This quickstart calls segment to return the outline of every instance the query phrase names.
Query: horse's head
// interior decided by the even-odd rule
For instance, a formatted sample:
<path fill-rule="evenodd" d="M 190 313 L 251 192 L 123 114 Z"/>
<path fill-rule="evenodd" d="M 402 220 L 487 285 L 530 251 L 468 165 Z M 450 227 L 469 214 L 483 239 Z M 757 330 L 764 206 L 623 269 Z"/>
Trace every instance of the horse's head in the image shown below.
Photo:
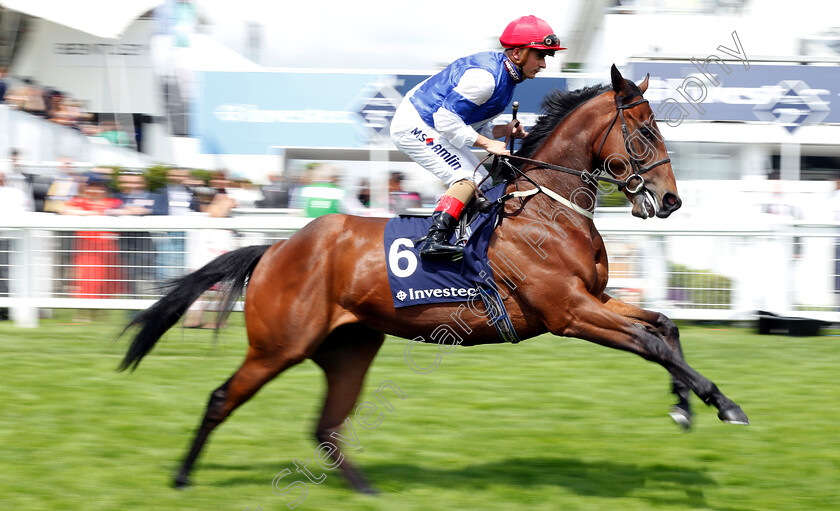
<path fill-rule="evenodd" d="M 631 81 L 624 79 L 614 64 L 611 70 L 612 94 L 606 94 L 615 101 L 613 120 L 596 143 L 596 158 L 604 163 L 604 167 L 612 176 L 625 182 L 623 191 L 633 205 L 632 214 L 642 219 L 655 215 L 664 219 L 681 206 L 674 175 L 663 139 L 658 129 L 652 110 L 643 95 L 648 86 L 649 74 L 638 86 Z"/>

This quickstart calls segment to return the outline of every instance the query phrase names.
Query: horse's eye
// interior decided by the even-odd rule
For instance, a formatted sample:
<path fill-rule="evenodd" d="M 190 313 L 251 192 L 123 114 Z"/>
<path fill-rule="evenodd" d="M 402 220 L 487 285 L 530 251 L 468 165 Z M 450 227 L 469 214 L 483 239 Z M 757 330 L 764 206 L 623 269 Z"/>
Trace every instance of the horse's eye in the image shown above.
<path fill-rule="evenodd" d="M 653 138 L 653 135 L 649 128 L 645 126 L 641 126 L 639 129 L 640 133 L 646 138 L 650 140 L 654 139 Z"/>

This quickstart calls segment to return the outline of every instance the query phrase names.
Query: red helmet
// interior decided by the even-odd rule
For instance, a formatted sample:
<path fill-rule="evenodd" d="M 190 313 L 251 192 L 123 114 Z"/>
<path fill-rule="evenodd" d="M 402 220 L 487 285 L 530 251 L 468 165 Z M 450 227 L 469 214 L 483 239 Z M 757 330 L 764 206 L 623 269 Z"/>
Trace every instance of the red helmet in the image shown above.
<path fill-rule="evenodd" d="M 551 52 L 552 56 L 555 50 L 562 50 L 567 48 L 560 47 L 559 39 L 549 25 L 543 20 L 532 15 L 521 17 L 509 23 L 503 32 L 499 40 L 502 46 L 507 49 L 521 47 L 532 48 Z"/>

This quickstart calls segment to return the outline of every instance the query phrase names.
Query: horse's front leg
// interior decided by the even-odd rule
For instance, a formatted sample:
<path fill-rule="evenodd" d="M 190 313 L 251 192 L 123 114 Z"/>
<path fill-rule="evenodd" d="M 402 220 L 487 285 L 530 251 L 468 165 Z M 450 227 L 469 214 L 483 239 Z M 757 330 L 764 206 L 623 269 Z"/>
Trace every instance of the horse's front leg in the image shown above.
<path fill-rule="evenodd" d="M 570 309 L 562 314 L 552 314 L 544 319 L 549 330 L 556 335 L 579 338 L 610 347 L 635 353 L 648 360 L 656 362 L 666 368 L 675 380 L 684 382 L 704 403 L 715 406 L 719 410 L 718 417 L 725 422 L 737 424 L 749 424 L 749 420 L 741 408 L 722 393 L 714 383 L 704 377 L 685 362 L 681 355 L 674 350 L 660 337 L 651 333 L 645 328 L 640 328 L 625 317 L 610 309 L 598 299 L 586 292 L 585 287 L 581 284 L 576 293 L 564 300 Z"/>
<path fill-rule="evenodd" d="M 680 359 L 685 360 L 679 337 L 679 329 L 668 317 L 661 313 L 640 308 L 616 299 L 604 293 L 600 297 L 600 301 L 610 310 L 620 315 L 638 327 L 642 328 L 662 339 Z M 692 415 L 689 399 L 691 390 L 685 382 L 677 378 L 672 373 L 672 393 L 677 396 L 677 402 L 669 413 L 670 417 L 680 426 L 686 430 L 690 428 Z"/>

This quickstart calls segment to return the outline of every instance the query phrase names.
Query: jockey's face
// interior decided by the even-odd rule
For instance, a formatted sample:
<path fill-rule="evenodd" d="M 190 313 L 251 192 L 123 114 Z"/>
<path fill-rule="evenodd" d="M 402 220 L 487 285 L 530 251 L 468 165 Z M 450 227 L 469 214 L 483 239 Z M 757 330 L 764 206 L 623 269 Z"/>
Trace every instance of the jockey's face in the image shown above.
<path fill-rule="evenodd" d="M 528 53 L 521 67 L 525 78 L 528 79 L 533 79 L 542 69 L 546 68 L 546 61 L 545 63 L 546 53 L 536 49 L 531 49 Z"/>

